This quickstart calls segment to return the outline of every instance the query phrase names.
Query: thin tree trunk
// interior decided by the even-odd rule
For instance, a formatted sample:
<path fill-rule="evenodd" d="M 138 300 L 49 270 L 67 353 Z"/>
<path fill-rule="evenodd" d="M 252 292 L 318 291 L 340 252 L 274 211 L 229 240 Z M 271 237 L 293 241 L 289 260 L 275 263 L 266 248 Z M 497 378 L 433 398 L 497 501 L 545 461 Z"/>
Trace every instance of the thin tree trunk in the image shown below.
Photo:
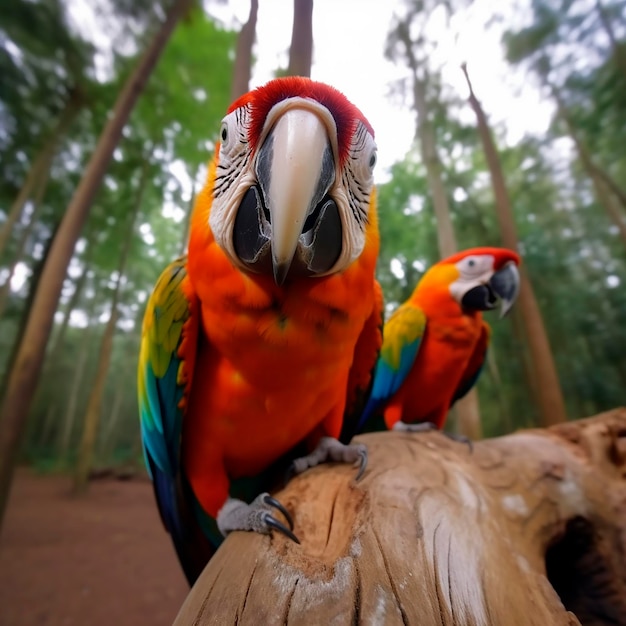
<path fill-rule="evenodd" d="M 543 425 L 547 426 L 567 421 L 565 405 L 557 372 L 545 327 L 532 287 L 524 267 L 520 267 L 521 284 L 518 307 L 521 311 L 525 330 L 525 338 L 529 345 L 534 370 L 540 383 L 537 387 L 537 398 Z M 493 137 L 483 110 L 473 91 L 466 66 L 462 66 L 470 92 L 469 101 L 476 115 L 478 128 L 490 173 L 496 207 L 496 211 L 504 246 L 517 251 L 518 246 L 517 231 L 501 165 Z"/>
<path fill-rule="evenodd" d="M 231 100 L 233 101 L 249 91 L 249 83 L 251 75 L 252 59 L 252 50 L 256 36 L 256 29 L 258 10 L 258 0 L 251 0 L 248 21 L 243 26 L 238 37 L 234 67 L 233 79 L 231 89 Z"/>
<path fill-rule="evenodd" d="M 58 405 L 53 402 L 48 405 L 43 419 L 42 426 L 37 439 L 37 443 L 38 447 L 44 447 L 50 442 L 56 421 L 58 410 Z"/>
<path fill-rule="evenodd" d="M 52 345 L 46 358 L 47 362 L 53 365 L 58 359 L 59 354 L 63 347 L 72 311 L 76 309 L 82 297 L 87 280 L 91 262 L 92 247 L 88 246 L 83 259 L 83 271 L 77 279 L 74 285 L 74 290 L 67 304 L 62 313 L 63 317 L 57 331 L 53 336 L 51 342 Z"/>
<path fill-rule="evenodd" d="M 486 359 L 487 368 L 496 388 L 499 409 L 501 416 L 501 421 L 504 427 L 502 432 L 507 433 L 513 431 L 513 426 L 509 406 L 504 391 L 495 349 L 492 343 L 487 352 Z"/>
<path fill-rule="evenodd" d="M 448 200 L 442 178 L 442 167 L 436 148 L 436 143 L 434 130 L 428 118 L 428 106 L 426 100 L 426 86 L 425 81 L 421 80 L 414 73 L 413 86 L 414 103 L 418 118 L 418 129 L 422 158 L 426 169 L 428 184 L 432 199 L 436 219 L 439 251 L 442 258 L 452 255 L 458 250 L 457 240 L 451 218 Z"/>
<path fill-rule="evenodd" d="M 88 247 L 83 260 L 84 267 L 83 271 L 76 281 L 72 295 L 63 313 L 63 319 L 58 330 L 51 340 L 52 345 L 45 358 L 44 371 L 43 379 L 47 376 L 48 372 L 57 365 L 62 350 L 65 344 L 65 339 L 72 311 L 77 307 L 82 295 L 87 279 L 89 270 L 92 247 Z M 50 437 L 53 427 L 53 419 L 55 419 L 58 407 L 54 406 L 47 411 L 42 430 L 40 441 L 47 441 Z M 41 391 L 41 385 L 38 385 L 35 394 L 35 405 Z M 88 312 L 88 318 L 90 317 L 93 306 L 95 306 L 95 297 Z M 67 408 L 66 410 L 66 420 L 67 418 Z M 57 446 L 59 445 L 57 436 Z"/>
<path fill-rule="evenodd" d="M 313 0 L 293 0 L 294 12 L 289 62 L 287 73 L 291 76 L 298 76 L 311 77 L 313 43 L 312 21 L 313 5 Z"/>
<path fill-rule="evenodd" d="M 622 74 L 622 77 L 626 86 L 626 52 L 623 45 L 618 40 L 613 29 L 611 22 L 600 0 L 596 0 L 595 5 L 601 23 L 610 42 L 616 64 Z"/>
<path fill-rule="evenodd" d="M 111 313 L 104 332 L 100 349 L 97 370 L 88 400 L 85 416 L 84 426 L 75 469 L 73 487 L 74 493 L 82 493 L 87 489 L 89 472 L 92 465 L 100 418 L 102 400 L 111 357 L 116 326 L 119 315 L 118 304 L 120 297 L 122 279 L 124 275 L 127 261 L 134 237 L 135 223 L 137 219 L 148 179 L 149 163 L 149 158 L 145 157 L 144 164 L 132 213 L 129 217 L 130 223 L 120 256 L 117 272 L 117 277 L 111 303 Z"/>
<path fill-rule="evenodd" d="M 116 382 L 113 400 L 108 419 L 102 433 L 99 448 L 99 456 L 101 462 L 105 462 L 113 450 L 113 446 L 111 444 L 114 431 L 119 421 L 124 393 L 128 386 L 127 383 L 128 378 L 121 374 Z"/>
<path fill-rule="evenodd" d="M 518 344 L 518 355 L 522 360 L 522 364 L 530 396 L 537 412 L 537 418 L 540 418 L 539 395 L 538 389 L 539 385 L 536 372 L 533 367 L 532 356 L 527 348 L 527 343 L 525 339 L 526 334 L 522 311 L 518 307 L 513 307 L 510 314 L 513 330 L 513 334 Z"/>
<path fill-rule="evenodd" d="M 118 97 L 114 110 L 104 129 L 54 240 L 40 282 L 0 408 L 0 530 L 9 495 L 15 461 L 28 412 L 39 375 L 66 271 L 76 243 L 94 197 L 99 188 L 111 157 L 134 106 L 177 23 L 191 5 L 192 0 L 176 0 L 165 20 Z"/>
<path fill-rule="evenodd" d="M 70 98 L 60 116 L 56 125 L 33 161 L 24 181 L 8 213 L 7 219 L 0 229 L 0 259 L 2 257 L 15 225 L 20 218 L 25 205 L 33 193 L 39 188 L 38 193 L 42 195 L 47 183 L 51 167 L 59 141 L 66 133 L 80 110 L 80 102 L 75 98 Z"/>
<path fill-rule="evenodd" d="M 606 185 L 614 195 L 618 198 L 623 209 L 626 210 L 626 192 L 620 187 L 612 176 L 605 170 L 596 165 L 590 161 L 592 167 L 595 173 Z"/>
<path fill-rule="evenodd" d="M 422 159 L 426 168 L 428 184 L 433 203 L 437 226 L 438 243 L 440 256 L 444 258 L 453 254 L 458 250 L 457 242 L 451 218 L 448 200 L 443 183 L 441 163 L 437 153 L 434 129 L 430 121 L 426 93 L 426 80 L 418 78 L 418 64 L 414 54 L 407 24 L 401 23 L 398 27 L 399 38 L 405 45 L 407 57 L 413 76 L 413 88 L 414 106 L 417 113 L 417 126 Z M 478 394 L 474 387 L 454 405 L 457 418 L 457 428 L 459 433 L 473 439 L 480 439 L 482 435 Z"/>
<path fill-rule="evenodd" d="M 37 197 L 34 201 L 34 206 L 33 213 L 28 224 L 24 229 L 22 233 L 15 252 L 14 257 L 9 267 L 9 273 L 4 283 L 0 288 L 0 319 L 4 313 L 8 302 L 10 293 L 11 283 L 13 277 L 16 269 L 23 257 L 27 242 L 31 235 L 40 213 L 43 206 L 42 199 L 42 193 L 38 193 Z"/>
<path fill-rule="evenodd" d="M 79 351 L 77 357 L 71 385 L 68 395 L 68 400 L 61 430 L 58 440 L 58 455 L 61 460 L 67 460 L 69 450 L 75 423 L 78 403 L 81 388 L 83 384 L 89 354 L 92 352 L 93 335 L 96 322 L 91 315 L 88 315 L 88 326 L 84 331 L 81 339 Z"/>
<path fill-rule="evenodd" d="M 619 230 L 620 236 L 626 245 L 626 224 L 622 213 L 615 204 L 614 197 L 620 200 L 621 204 L 626 208 L 626 196 L 609 175 L 594 163 L 585 145 L 578 136 L 564 108 L 559 105 L 559 114 L 565 121 L 568 127 L 570 136 L 574 142 L 582 166 L 591 180 L 598 201 L 604 208 L 609 218 Z"/>
<path fill-rule="evenodd" d="M 605 209 L 609 217 L 617 228 L 621 239 L 626 247 L 626 220 L 624 215 L 619 209 L 613 196 L 603 180 L 598 178 L 590 173 L 598 201 Z"/>
<path fill-rule="evenodd" d="M 626 210 L 626 194 L 608 172 L 594 162 L 585 144 L 580 138 L 558 90 L 554 85 L 548 84 L 556 101 L 558 114 L 565 124 L 571 139 L 574 143 L 583 167 L 592 181 L 598 200 L 604 207 L 610 218 L 622 232 L 624 225 L 623 217 L 615 212 L 617 208 L 611 201 L 609 191 L 618 199 L 624 210 Z M 606 189 L 602 188 L 604 183 Z"/>

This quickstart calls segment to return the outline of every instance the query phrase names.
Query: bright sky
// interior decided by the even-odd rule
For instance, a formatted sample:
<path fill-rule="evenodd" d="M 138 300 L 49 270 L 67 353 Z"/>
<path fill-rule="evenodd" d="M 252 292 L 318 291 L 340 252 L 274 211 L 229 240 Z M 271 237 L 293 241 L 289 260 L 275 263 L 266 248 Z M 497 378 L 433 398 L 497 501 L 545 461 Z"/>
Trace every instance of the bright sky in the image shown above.
<path fill-rule="evenodd" d="M 385 169 L 403 158 L 413 139 L 415 128 L 415 117 L 408 101 L 403 108 L 391 104 L 389 97 L 390 83 L 407 76 L 407 70 L 386 60 L 384 56 L 385 41 L 393 13 L 402 10 L 403 0 L 315 0 L 313 18 L 314 53 L 312 78 L 329 83 L 338 88 L 362 110 L 374 127 L 379 151 L 377 182 L 386 181 Z M 493 10 L 513 12 L 512 3 L 493 0 L 475 0 L 469 9 L 457 14 L 451 24 L 446 25 L 442 13 L 436 16 L 429 28 L 429 34 L 438 44 L 436 56 L 446 82 L 462 97 L 467 97 L 468 91 L 459 64 L 467 61 L 474 88 L 494 123 L 506 121 L 508 142 L 519 141 L 525 132 L 542 133 L 548 126 L 551 108 L 540 101 L 538 92 L 520 71 L 514 71 L 504 60 L 500 44 L 501 30 L 497 25 L 487 30 L 484 25 L 493 15 Z M 253 70 L 252 86 L 260 85 L 270 79 L 278 66 L 286 67 L 293 17 L 293 0 L 276 0 L 259 3 L 255 54 L 258 60 Z M 230 0 L 225 7 L 211 2 L 209 11 L 230 25 L 246 22 L 249 10 L 249 0 Z M 468 105 L 465 120 L 474 124 L 474 115 Z M 516 26 L 521 26 L 518 16 Z"/>

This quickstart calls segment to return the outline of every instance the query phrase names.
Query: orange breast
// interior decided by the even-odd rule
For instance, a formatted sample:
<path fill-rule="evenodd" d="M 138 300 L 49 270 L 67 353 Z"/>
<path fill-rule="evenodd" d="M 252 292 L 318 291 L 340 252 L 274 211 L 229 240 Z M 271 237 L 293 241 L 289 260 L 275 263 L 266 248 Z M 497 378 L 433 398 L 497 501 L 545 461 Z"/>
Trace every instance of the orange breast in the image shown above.
<path fill-rule="evenodd" d="M 188 413 L 184 428 L 184 453 L 188 471 L 195 474 L 221 465 L 230 478 L 256 474 L 314 431 L 336 437 L 339 433 L 346 399 L 347 380 L 357 340 L 374 302 L 374 259 L 366 253 L 346 271 L 330 277 L 298 280 L 279 288 L 270 277 L 248 275 L 234 269 L 217 244 L 211 243 L 202 259 L 189 259 L 189 275 L 200 298 L 204 335 L 196 362 Z"/>

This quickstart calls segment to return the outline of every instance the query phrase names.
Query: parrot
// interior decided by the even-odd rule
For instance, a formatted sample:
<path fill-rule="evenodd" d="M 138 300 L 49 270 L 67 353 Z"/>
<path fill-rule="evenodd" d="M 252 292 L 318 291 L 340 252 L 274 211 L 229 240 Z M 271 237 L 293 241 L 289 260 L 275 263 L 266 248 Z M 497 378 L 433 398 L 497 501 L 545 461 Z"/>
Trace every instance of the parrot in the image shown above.
<path fill-rule="evenodd" d="M 224 116 L 206 180 L 192 211 L 187 254 L 165 267 L 146 303 L 138 361 L 138 400 L 143 450 L 162 521 L 171 538 L 188 581 L 191 586 L 227 533 L 238 530 L 268 534 L 275 530 L 298 542 L 291 514 L 270 492 L 277 475 L 291 476 L 323 462 L 353 463 L 359 479 L 367 464 L 367 448 L 362 444 L 350 442 L 367 396 L 382 341 L 383 295 L 375 276 L 379 239 L 373 171 L 378 157 L 373 128 L 360 110 L 334 87 L 302 77 L 276 78 L 235 100 Z"/>
<path fill-rule="evenodd" d="M 479 377 L 487 353 L 491 330 L 481 313 L 496 308 L 500 300 L 502 318 L 516 301 L 520 286 L 519 265 L 520 259 L 515 251 L 494 247 L 476 247 L 459 252 L 436 263 L 425 272 L 409 299 L 398 308 L 384 324 L 383 343 L 376 366 L 371 392 L 357 426 L 357 432 L 380 430 L 397 430 L 413 432 L 443 428 L 448 411 L 455 402 L 469 392 Z M 448 435 L 452 438 L 471 443 L 466 438 Z"/>

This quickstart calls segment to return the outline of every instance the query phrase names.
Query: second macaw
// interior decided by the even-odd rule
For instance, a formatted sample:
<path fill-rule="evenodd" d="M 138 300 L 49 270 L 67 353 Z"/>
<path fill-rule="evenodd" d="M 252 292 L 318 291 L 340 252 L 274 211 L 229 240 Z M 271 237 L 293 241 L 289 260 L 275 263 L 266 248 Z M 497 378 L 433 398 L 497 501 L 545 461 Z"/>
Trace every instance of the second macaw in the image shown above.
<path fill-rule="evenodd" d="M 384 325 L 383 344 L 376 367 L 371 395 L 359 421 L 359 430 L 379 430 L 383 426 L 375 420 L 382 414 L 385 428 L 417 431 L 434 427 L 442 429 L 450 407 L 473 387 L 480 374 L 489 344 L 490 326 L 483 320 L 482 312 L 495 308 L 500 300 L 502 307 L 501 314 L 505 315 L 516 299 L 520 284 L 518 268 L 520 260 L 516 253 L 507 249 L 482 247 L 464 250 L 435 264 L 422 277 L 410 298 L 395 311 Z"/>
<path fill-rule="evenodd" d="M 139 406 L 144 449 L 162 519 L 173 540 L 189 582 L 193 582 L 224 535 L 236 529 L 268 533 L 274 528 L 296 541 L 291 514 L 270 495 L 272 468 L 287 458 L 296 473 L 324 461 L 360 462 L 363 472 L 367 454 L 363 444 L 348 444 L 356 424 L 347 417 L 368 388 L 381 342 L 382 294 L 374 275 L 379 246 L 373 177 L 376 153 L 373 131 L 363 114 L 336 89 L 304 78 L 289 77 L 274 80 L 236 100 L 223 120 L 215 156 L 192 214 L 188 255 L 165 268 L 149 300 L 144 320 L 138 375 Z"/>

